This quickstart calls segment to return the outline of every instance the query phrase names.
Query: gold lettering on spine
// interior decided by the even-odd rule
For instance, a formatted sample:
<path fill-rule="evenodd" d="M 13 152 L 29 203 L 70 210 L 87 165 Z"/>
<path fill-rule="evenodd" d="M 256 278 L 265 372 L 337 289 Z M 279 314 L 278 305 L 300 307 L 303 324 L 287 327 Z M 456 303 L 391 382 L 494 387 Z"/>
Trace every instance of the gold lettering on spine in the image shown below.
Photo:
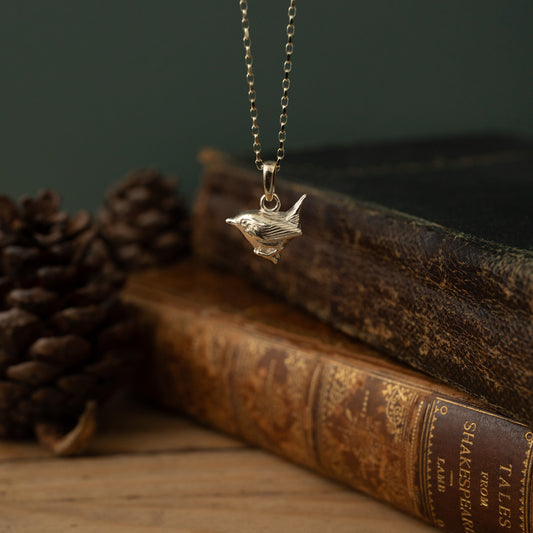
<path fill-rule="evenodd" d="M 489 472 L 482 471 L 480 478 L 480 487 L 479 491 L 480 497 L 480 506 L 489 509 Z"/>
<path fill-rule="evenodd" d="M 533 506 L 532 496 L 533 470 L 533 431 L 525 426 L 501 416 L 470 406 L 444 398 L 437 397 L 428 407 L 421 435 L 422 443 L 420 454 L 420 481 L 423 492 L 423 511 L 435 525 L 464 533 L 483 533 L 487 531 L 506 531 L 518 533 L 532 533 L 530 511 Z M 442 486 L 442 473 L 445 481 L 445 492 Z"/>
<path fill-rule="evenodd" d="M 475 533 L 474 524 L 472 517 L 471 487 L 471 449 L 474 443 L 475 431 L 477 427 L 476 423 L 466 420 L 463 425 L 463 431 L 460 445 L 459 456 L 459 493 L 460 495 L 459 502 L 461 517 L 461 521 L 464 533 Z"/>
<path fill-rule="evenodd" d="M 510 506 L 511 502 L 511 496 L 508 491 L 511 487 L 512 469 L 512 464 L 506 465 L 500 465 L 499 467 L 498 492 L 498 504 L 499 523 L 500 527 L 509 529 L 512 527 L 511 516 L 511 510 Z"/>

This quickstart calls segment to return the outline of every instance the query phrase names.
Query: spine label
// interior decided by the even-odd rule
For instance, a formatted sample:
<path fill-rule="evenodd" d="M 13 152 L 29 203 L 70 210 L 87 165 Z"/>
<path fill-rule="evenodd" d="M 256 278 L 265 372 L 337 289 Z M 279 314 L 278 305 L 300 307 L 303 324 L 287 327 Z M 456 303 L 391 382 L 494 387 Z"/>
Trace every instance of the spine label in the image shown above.
<path fill-rule="evenodd" d="M 466 533 L 485 533 L 493 531 L 529 533 L 530 483 L 531 479 L 533 432 L 525 426 L 485 411 L 440 398 L 436 398 L 428 409 L 424 426 L 420 463 L 420 471 L 424 510 L 437 526 Z"/>

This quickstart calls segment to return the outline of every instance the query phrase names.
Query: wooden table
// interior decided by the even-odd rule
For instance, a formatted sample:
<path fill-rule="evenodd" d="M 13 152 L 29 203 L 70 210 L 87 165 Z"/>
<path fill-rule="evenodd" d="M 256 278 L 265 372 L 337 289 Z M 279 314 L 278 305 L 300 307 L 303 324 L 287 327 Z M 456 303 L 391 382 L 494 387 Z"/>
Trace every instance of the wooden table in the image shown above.
<path fill-rule="evenodd" d="M 161 531 L 207 533 L 299 532 L 372 533 L 430 533 L 436 530 L 419 521 L 335 483 L 262 451 L 173 415 L 156 410 L 129 399 L 120 398 L 106 408 L 99 433 L 84 457 L 67 459 L 53 458 L 35 443 L 0 443 L 0 532 L 59 533 L 67 531 L 109 533 Z"/>

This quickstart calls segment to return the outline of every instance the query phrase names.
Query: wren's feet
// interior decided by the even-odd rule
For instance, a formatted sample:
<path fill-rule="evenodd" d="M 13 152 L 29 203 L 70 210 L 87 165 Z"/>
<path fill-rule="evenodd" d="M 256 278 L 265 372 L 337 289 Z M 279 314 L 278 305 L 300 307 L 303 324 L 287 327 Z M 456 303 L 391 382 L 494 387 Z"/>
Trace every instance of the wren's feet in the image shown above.
<path fill-rule="evenodd" d="M 280 258 L 280 254 L 281 250 L 275 249 L 267 250 L 260 248 L 254 248 L 254 253 L 259 256 L 269 260 L 275 264 L 277 264 Z"/>

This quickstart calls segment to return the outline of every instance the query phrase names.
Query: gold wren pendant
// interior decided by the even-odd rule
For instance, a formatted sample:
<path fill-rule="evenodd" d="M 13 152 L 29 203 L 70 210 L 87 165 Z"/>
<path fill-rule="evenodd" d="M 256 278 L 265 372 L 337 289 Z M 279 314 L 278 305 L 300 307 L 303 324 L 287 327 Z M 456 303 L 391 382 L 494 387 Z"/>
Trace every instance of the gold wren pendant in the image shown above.
<path fill-rule="evenodd" d="M 252 245 L 254 253 L 276 264 L 280 258 L 280 254 L 290 240 L 303 234 L 300 225 L 300 209 L 306 194 L 302 195 L 296 203 L 287 212 L 280 211 L 281 203 L 275 191 L 276 162 L 263 162 L 263 174 L 264 194 L 260 200 L 260 209 L 242 212 L 233 218 L 227 218 L 226 223 L 236 226 L 243 235 Z M 266 204 L 273 201 L 274 205 L 270 208 Z"/>
<path fill-rule="evenodd" d="M 287 40 L 285 47 L 285 60 L 283 64 L 283 71 L 280 124 L 280 128 L 278 136 L 279 144 L 276 161 L 263 162 L 261 158 L 261 146 L 259 142 L 259 128 L 257 119 L 256 94 L 252 67 L 253 63 L 251 49 L 250 26 L 248 15 L 248 6 L 246 0 L 239 0 L 239 6 L 242 14 L 243 42 L 245 52 L 246 80 L 249 88 L 248 97 L 250 104 L 250 115 L 252 122 L 253 148 L 256 158 L 255 162 L 258 169 L 263 171 L 264 194 L 260 200 L 260 209 L 242 212 L 235 217 L 226 219 L 227 223 L 236 226 L 243 235 L 251 244 L 255 254 L 276 264 L 279 260 L 282 251 L 290 240 L 301 235 L 300 222 L 300 209 L 306 194 L 302 195 L 292 208 L 285 212 L 280 211 L 281 204 L 279 198 L 275 193 L 275 177 L 285 153 L 284 146 L 286 137 L 287 109 L 289 100 L 288 95 L 290 87 L 290 74 L 292 67 L 291 57 L 293 52 L 293 36 L 295 31 L 294 20 L 296 13 L 295 0 L 289 0 L 288 16 L 289 22 L 286 28 Z"/>

